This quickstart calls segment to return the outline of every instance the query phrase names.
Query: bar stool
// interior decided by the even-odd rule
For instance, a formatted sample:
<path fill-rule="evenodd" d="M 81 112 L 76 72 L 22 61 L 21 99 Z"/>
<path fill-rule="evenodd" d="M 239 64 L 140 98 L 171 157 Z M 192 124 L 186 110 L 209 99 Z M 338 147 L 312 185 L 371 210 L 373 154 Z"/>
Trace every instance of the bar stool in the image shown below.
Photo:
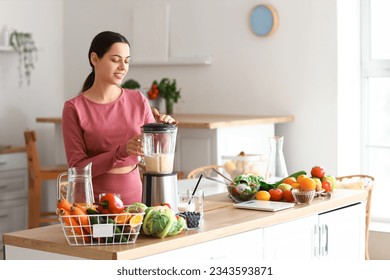
<path fill-rule="evenodd" d="M 47 180 L 56 180 L 59 173 L 68 171 L 68 165 L 41 166 L 37 146 L 36 132 L 33 130 L 26 130 L 24 133 L 28 166 L 29 181 L 28 198 L 28 228 L 33 228 L 41 226 L 42 224 L 58 222 L 58 219 L 55 212 L 43 212 L 41 209 L 41 191 L 43 182 Z"/>

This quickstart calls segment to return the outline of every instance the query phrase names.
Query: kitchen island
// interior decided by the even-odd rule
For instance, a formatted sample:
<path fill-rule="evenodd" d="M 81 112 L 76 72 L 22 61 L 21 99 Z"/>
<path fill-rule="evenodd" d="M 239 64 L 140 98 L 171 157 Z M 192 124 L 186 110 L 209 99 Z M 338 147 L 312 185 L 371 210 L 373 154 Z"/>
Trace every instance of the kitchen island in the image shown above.
<path fill-rule="evenodd" d="M 60 225 L 55 225 L 4 234 L 5 259 L 103 259 L 107 260 L 148 259 L 181 259 L 185 258 L 202 260 L 235 258 L 239 254 L 240 258 L 265 260 L 280 259 L 347 259 L 364 260 L 365 208 L 364 202 L 367 195 L 365 191 L 354 190 L 336 189 L 333 193 L 331 198 L 317 197 L 310 205 L 297 205 L 293 208 L 276 212 L 271 212 L 237 209 L 232 206 L 232 202 L 226 193 L 215 194 L 206 197 L 204 220 L 201 230 L 185 231 L 176 236 L 168 237 L 161 239 L 140 235 L 134 244 L 118 245 L 78 246 L 71 246 L 67 243 Z"/>
<path fill-rule="evenodd" d="M 185 175 L 192 170 L 200 166 L 209 165 L 222 165 L 222 155 L 235 156 L 242 151 L 248 154 L 259 154 L 268 155 L 269 149 L 268 137 L 275 136 L 275 125 L 293 122 L 294 117 L 290 115 L 284 116 L 225 115 L 207 114 L 174 114 L 174 118 L 178 121 L 178 129 L 175 159 L 175 170 L 183 172 Z M 55 127 L 55 140 L 56 145 L 55 158 L 56 165 L 66 163 L 62 133 L 61 118 L 57 117 L 39 117 L 35 119 L 39 123 L 52 123 Z"/>

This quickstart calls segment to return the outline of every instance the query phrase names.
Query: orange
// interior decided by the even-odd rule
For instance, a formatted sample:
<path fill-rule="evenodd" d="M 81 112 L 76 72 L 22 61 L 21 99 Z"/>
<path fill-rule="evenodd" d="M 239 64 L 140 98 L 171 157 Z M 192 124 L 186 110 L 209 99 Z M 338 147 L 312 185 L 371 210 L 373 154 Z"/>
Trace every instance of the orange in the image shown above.
<path fill-rule="evenodd" d="M 143 215 L 139 214 L 134 215 L 133 217 L 131 217 L 130 221 L 130 225 L 131 227 L 135 227 L 142 223 L 143 217 Z"/>
<path fill-rule="evenodd" d="M 316 188 L 316 181 L 309 177 L 305 177 L 307 178 L 302 178 L 299 182 L 299 189 L 307 191 L 311 190 L 315 190 Z"/>
<path fill-rule="evenodd" d="M 293 183 L 292 186 L 293 189 L 299 188 L 299 183 Z"/>
<path fill-rule="evenodd" d="M 295 183 L 297 183 L 297 179 L 294 177 L 288 177 L 284 179 L 283 182 L 284 183 L 291 185 L 291 186 Z"/>
<path fill-rule="evenodd" d="M 303 174 L 302 174 L 297 177 L 297 181 L 299 184 L 301 180 L 305 178 L 309 178 L 307 175 Z"/>
<path fill-rule="evenodd" d="M 271 196 L 269 192 L 264 190 L 261 190 L 257 192 L 255 196 L 256 199 L 259 200 L 270 200 Z"/>
<path fill-rule="evenodd" d="M 132 215 L 131 213 L 123 212 L 125 213 L 117 214 L 117 215 L 114 219 L 115 223 L 120 224 L 124 224 L 128 223 L 128 222 L 130 219 Z"/>

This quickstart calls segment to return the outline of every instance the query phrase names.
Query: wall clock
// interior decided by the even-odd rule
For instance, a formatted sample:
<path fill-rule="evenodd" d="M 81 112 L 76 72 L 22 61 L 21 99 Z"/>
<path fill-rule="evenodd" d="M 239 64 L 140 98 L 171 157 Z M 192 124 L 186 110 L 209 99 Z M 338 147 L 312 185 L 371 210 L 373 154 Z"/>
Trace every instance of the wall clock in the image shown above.
<path fill-rule="evenodd" d="M 278 25 L 278 18 L 276 10 L 272 6 L 268 4 L 263 4 L 255 6 L 250 12 L 249 21 L 251 30 L 255 35 L 260 36 L 268 36 L 274 33 Z"/>

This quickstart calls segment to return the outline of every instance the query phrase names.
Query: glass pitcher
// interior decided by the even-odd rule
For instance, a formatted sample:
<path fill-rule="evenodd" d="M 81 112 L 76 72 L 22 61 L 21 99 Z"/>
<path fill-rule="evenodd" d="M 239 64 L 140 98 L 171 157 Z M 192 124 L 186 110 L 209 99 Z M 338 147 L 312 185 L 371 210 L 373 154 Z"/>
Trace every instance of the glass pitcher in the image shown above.
<path fill-rule="evenodd" d="M 272 183 L 276 182 L 288 176 L 287 168 L 286 165 L 283 152 L 283 143 L 284 137 L 280 136 L 274 136 L 269 138 L 270 149 L 265 178 L 267 182 Z"/>
<path fill-rule="evenodd" d="M 67 172 L 60 173 L 57 178 L 58 192 L 57 197 L 59 199 L 63 197 L 67 199 L 71 204 L 76 203 L 84 207 L 93 207 L 94 202 L 94 198 L 92 182 L 92 163 L 90 163 L 86 166 L 81 168 L 75 167 L 69 168 Z M 67 181 L 62 178 L 67 176 Z"/>

